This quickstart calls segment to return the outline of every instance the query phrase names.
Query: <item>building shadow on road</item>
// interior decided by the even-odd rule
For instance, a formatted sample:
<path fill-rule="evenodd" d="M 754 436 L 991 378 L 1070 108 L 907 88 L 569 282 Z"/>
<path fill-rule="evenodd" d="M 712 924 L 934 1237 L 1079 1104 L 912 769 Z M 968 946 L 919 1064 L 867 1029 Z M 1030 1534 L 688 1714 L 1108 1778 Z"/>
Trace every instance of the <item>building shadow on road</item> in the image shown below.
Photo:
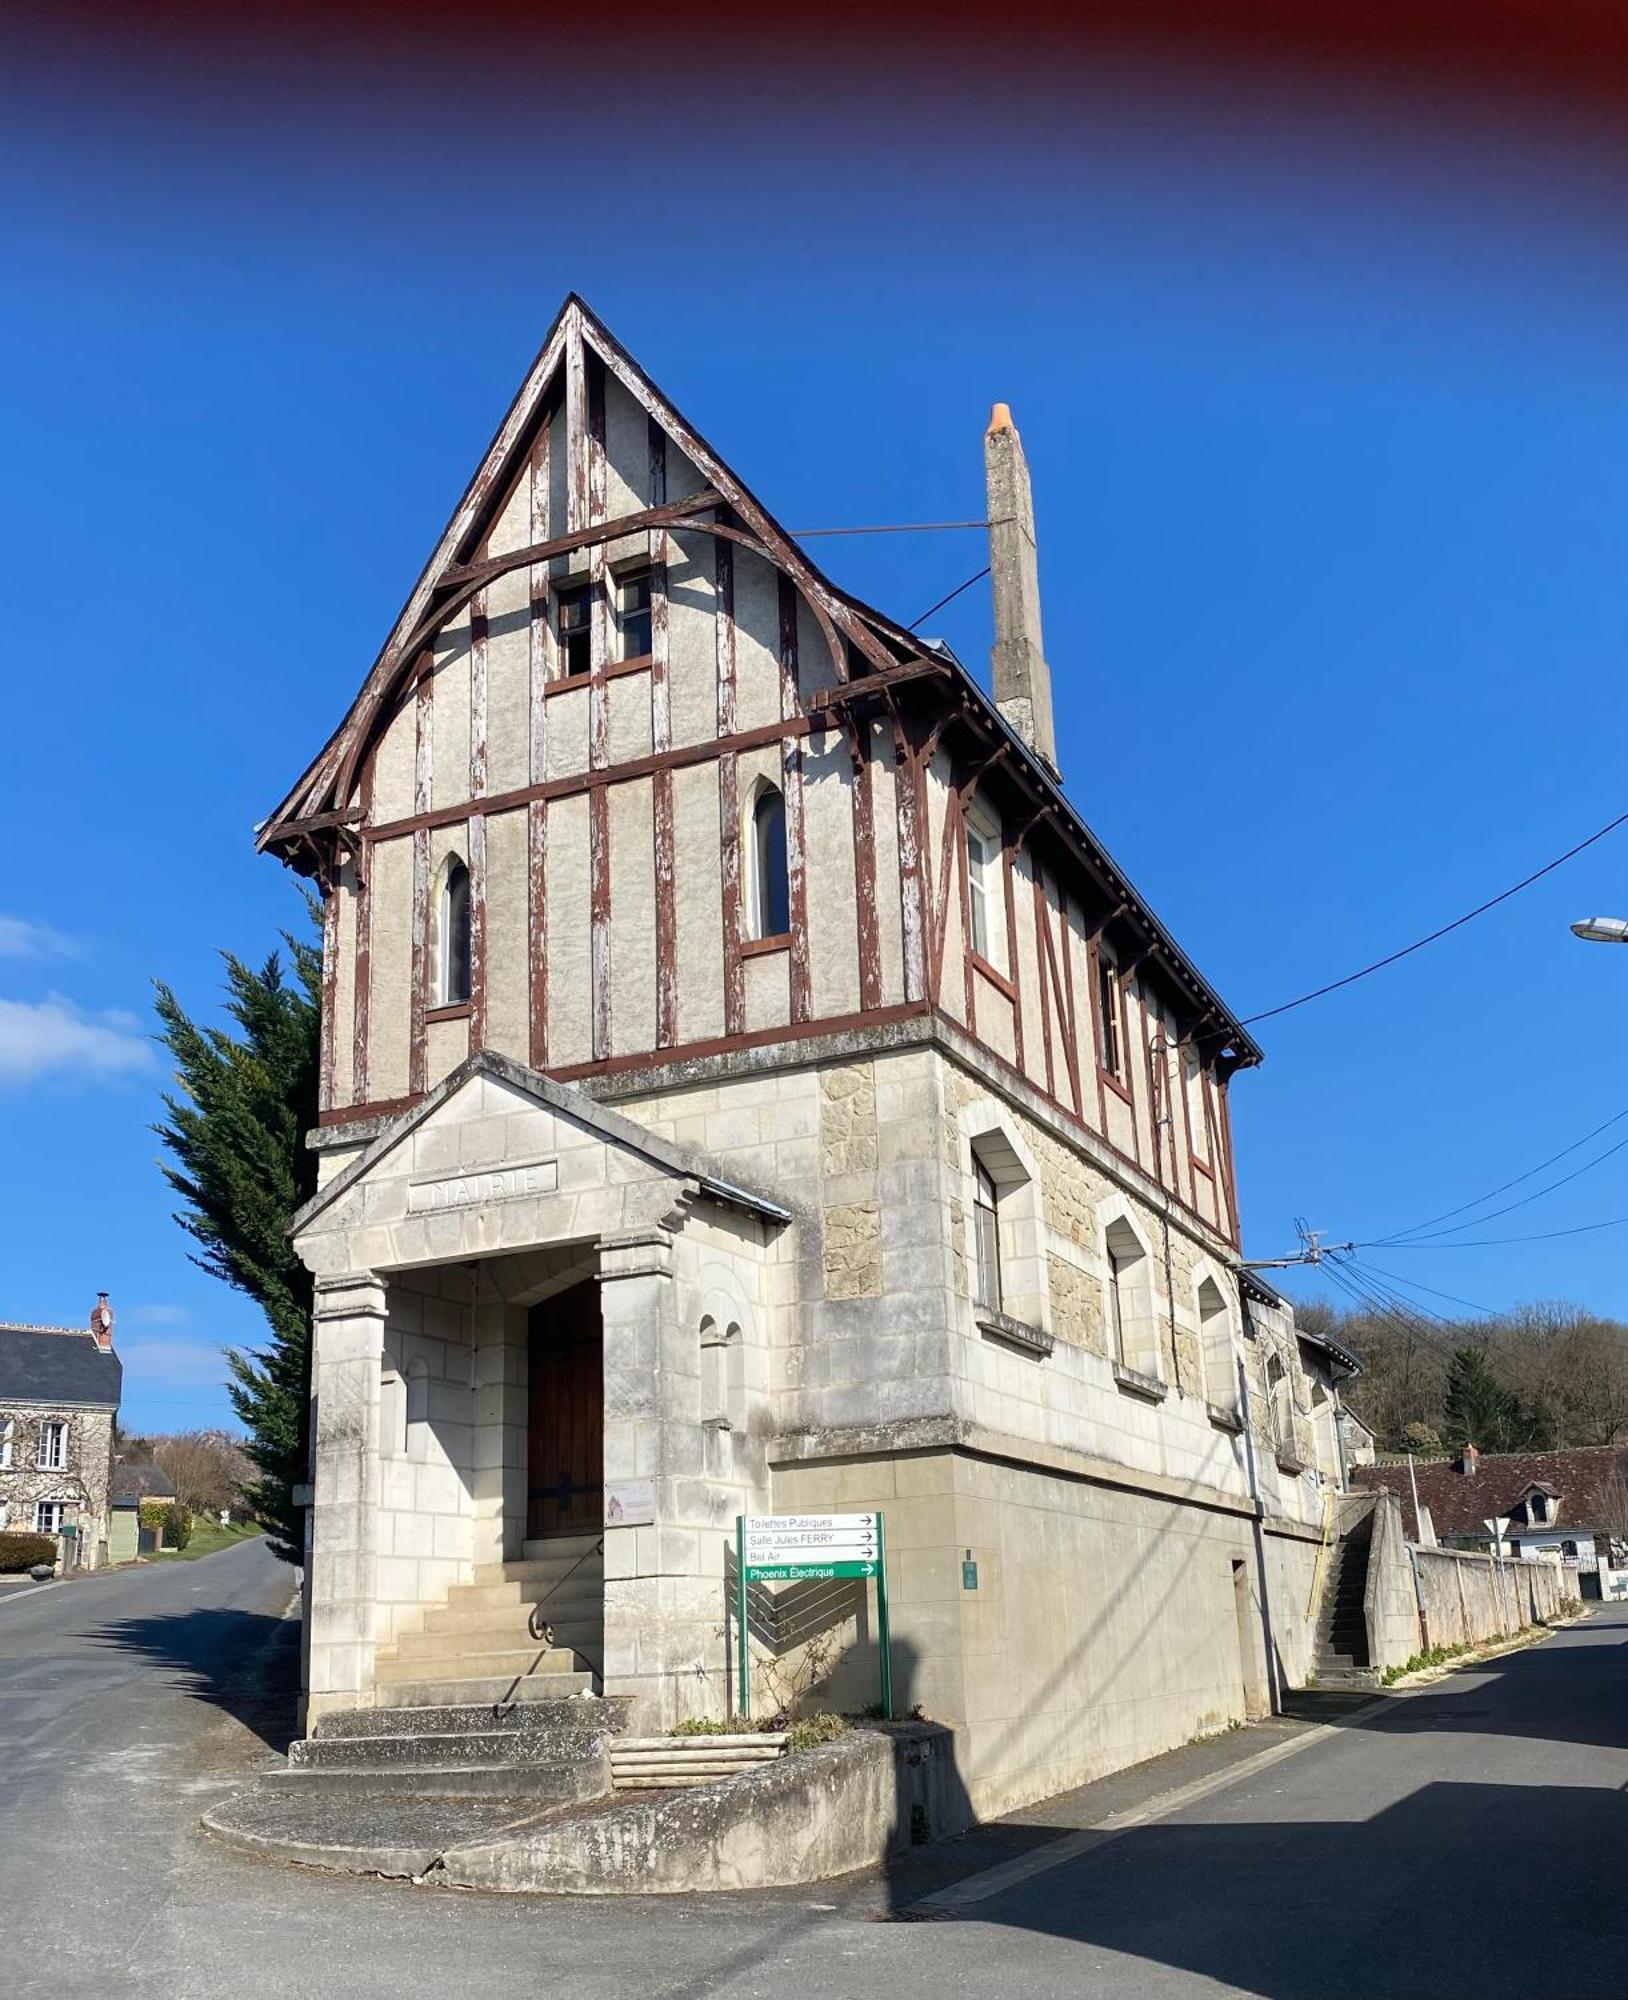
<path fill-rule="evenodd" d="M 1621 2000 L 1628 1957 L 1628 1909 L 1621 1895 L 1621 1858 L 1628 1849 L 1628 1798 L 1608 1786 L 1431 1783 L 1373 1817 L 1313 1822 L 1165 1823 L 1101 1835 L 1100 1844 L 995 1896 L 935 1916 L 1089 1945 L 1094 1982 L 1104 1992 L 1165 1990 L 1145 1969 L 1155 1965 L 1201 1976 L 1220 1990 L 1275 2000 L 1419 2000 L 1419 1996 L 1459 1991 L 1483 2000 Z M 1540 1856 L 1543 1880 L 1566 1885 L 1564 1894 L 1526 1895 L 1510 1877 L 1527 1873 L 1522 1855 Z M 1122 1969 L 1102 1961 L 1104 1952 L 1123 1955 Z"/>
<path fill-rule="evenodd" d="M 283 1754 L 295 1736 L 299 1690 L 299 1626 L 296 1620 L 245 1610 L 211 1607 L 180 1613 L 122 1619 L 88 1633 L 90 1643 L 138 1655 L 167 1673 L 172 1685 L 231 1716 L 273 1750 Z"/>

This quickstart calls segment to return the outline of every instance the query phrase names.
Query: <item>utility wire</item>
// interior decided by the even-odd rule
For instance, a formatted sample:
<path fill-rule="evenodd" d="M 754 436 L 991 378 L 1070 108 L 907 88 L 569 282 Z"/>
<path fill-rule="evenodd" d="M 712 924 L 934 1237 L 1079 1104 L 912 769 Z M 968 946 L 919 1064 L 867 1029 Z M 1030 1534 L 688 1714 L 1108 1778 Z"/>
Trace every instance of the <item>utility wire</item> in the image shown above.
<path fill-rule="evenodd" d="M 1476 1216 L 1472 1222 L 1422 1234 L 1416 1232 L 1405 1238 L 1373 1239 L 1356 1247 L 1410 1248 L 1426 1246 L 1441 1236 L 1455 1234 L 1459 1228 L 1467 1226 L 1483 1226 L 1485 1222 L 1515 1211 L 1576 1180 L 1606 1160 L 1628 1147 L 1628 1138 L 1624 1138 L 1569 1174 L 1501 1208 Z"/>
<path fill-rule="evenodd" d="M 1411 1291 L 1421 1291 L 1461 1306 L 1490 1318 L 1501 1317 L 1497 1310 L 1436 1289 L 1372 1265 L 1364 1261 L 1359 1267 L 1373 1276 L 1404 1287 Z"/>
<path fill-rule="evenodd" d="M 905 629 L 913 632 L 930 617 L 941 610 L 975 584 L 990 574 L 992 565 L 986 565 L 925 611 Z"/>
<path fill-rule="evenodd" d="M 1529 887 L 1628 822 L 1626 811 L 1545 865 L 1468 912 L 1419 939 L 1358 970 L 1289 1001 L 1244 1018 L 1241 1025 L 1248 1026 L 1273 1018 L 1337 991 L 1394 964 L 1446 936 Z"/>
<path fill-rule="evenodd" d="M 1528 1170 L 1475 1199 L 1411 1227 L 1399 1230 L 1383 1239 L 1371 1239 L 1375 1242 L 1392 1243 L 1402 1238 L 1410 1237 L 1472 1209 L 1519 1185 L 1560 1160 L 1628 1117 L 1628 1108 L 1624 1108 L 1583 1136 Z"/>
<path fill-rule="evenodd" d="M 909 533 L 919 533 L 988 528 L 993 523 L 985 519 L 907 524 L 896 524 L 837 527 L 787 531 L 797 540 L 839 537 Z"/>
<path fill-rule="evenodd" d="M 1628 1215 L 1585 1225 L 1547 1232 L 1489 1239 L 1464 1239 L 1454 1242 L 1399 1242 L 1386 1245 L 1387 1251 L 1393 1254 L 1400 1250 L 1424 1249 L 1428 1251 L 1521 1244 L 1552 1240 L 1628 1225 Z"/>

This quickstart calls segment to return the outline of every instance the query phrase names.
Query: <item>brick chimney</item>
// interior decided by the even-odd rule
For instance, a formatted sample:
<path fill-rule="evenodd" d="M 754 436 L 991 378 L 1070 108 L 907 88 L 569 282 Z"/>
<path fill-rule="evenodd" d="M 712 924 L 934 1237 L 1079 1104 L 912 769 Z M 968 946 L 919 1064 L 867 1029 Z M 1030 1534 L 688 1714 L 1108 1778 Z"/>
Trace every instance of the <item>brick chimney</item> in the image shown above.
<path fill-rule="evenodd" d="M 1457 1463 L 1457 1469 L 1463 1476 L 1472 1477 L 1476 1475 L 1480 1453 L 1473 1444 L 1467 1443 L 1461 1450 Z"/>
<path fill-rule="evenodd" d="M 1007 404 L 996 403 L 985 436 L 986 493 L 990 543 L 995 642 L 992 651 L 994 696 L 998 707 L 1019 736 L 1038 753 L 1055 777 L 1057 766 L 1050 669 L 1044 657 L 1034 518 L 1030 478 L 1024 451 Z"/>
<path fill-rule="evenodd" d="M 96 1306 L 92 1309 L 89 1319 L 89 1325 L 99 1348 L 104 1351 L 110 1351 L 112 1347 L 114 1316 L 107 1292 L 98 1292 Z"/>

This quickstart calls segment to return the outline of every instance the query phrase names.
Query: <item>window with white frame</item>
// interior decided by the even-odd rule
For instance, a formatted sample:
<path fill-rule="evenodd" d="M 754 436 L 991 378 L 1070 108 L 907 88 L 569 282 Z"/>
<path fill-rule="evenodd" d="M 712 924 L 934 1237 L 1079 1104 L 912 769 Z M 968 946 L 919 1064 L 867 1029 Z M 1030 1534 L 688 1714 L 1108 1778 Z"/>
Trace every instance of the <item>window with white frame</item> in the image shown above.
<path fill-rule="evenodd" d="M 9 1527 L 10 1502 L 0 1501 L 0 1531 L 5 1531 Z"/>
<path fill-rule="evenodd" d="M 1100 1039 L 1099 1059 L 1103 1073 L 1116 1080 L 1121 1080 L 1123 1075 L 1123 992 L 1117 967 L 1110 958 L 1099 952 L 1097 963 L 1097 1005 Z"/>
<path fill-rule="evenodd" d="M 472 913 L 469 869 L 459 857 L 453 856 L 446 866 L 440 902 L 439 923 L 439 1005 L 448 1006 L 466 1004 L 471 998 L 472 972 Z"/>
<path fill-rule="evenodd" d="M 36 1465 L 41 1470 L 64 1470 L 67 1462 L 67 1424 L 59 1420 L 47 1420 L 40 1424 Z"/>
<path fill-rule="evenodd" d="M 965 823 L 970 935 L 968 941 L 971 951 L 1004 972 L 1006 934 L 1001 831 L 997 818 L 980 802 L 967 811 Z"/>
<path fill-rule="evenodd" d="M 35 1503 L 34 1527 L 36 1532 L 54 1534 L 60 1531 L 65 1517 L 65 1503 L 58 1501 L 48 1501 L 42 1500 Z"/>
<path fill-rule="evenodd" d="M 0 1470 L 12 1469 L 14 1457 L 16 1426 L 14 1419 L 7 1419 L 0 1429 Z"/>
<path fill-rule="evenodd" d="M 781 789 L 765 781 L 758 787 L 752 802 L 749 852 L 751 872 L 749 910 L 753 938 L 761 940 L 783 937 L 790 932 L 789 875 L 785 803 Z"/>
<path fill-rule="evenodd" d="M 648 659 L 652 650 L 652 575 L 648 568 L 618 576 L 615 587 L 618 657 L 621 661 Z"/>
<path fill-rule="evenodd" d="M 975 1304 L 988 1311 L 1003 1311 L 1003 1298 L 998 1213 L 999 1189 L 986 1163 L 975 1150 L 973 1157 L 974 1187 L 973 1224 L 975 1279 Z"/>
<path fill-rule="evenodd" d="M 1223 1293 L 1212 1278 L 1205 1277 L 1199 1286 L 1198 1305 L 1206 1402 L 1220 1410 L 1233 1411 L 1238 1402 L 1237 1377 L 1231 1320 Z"/>

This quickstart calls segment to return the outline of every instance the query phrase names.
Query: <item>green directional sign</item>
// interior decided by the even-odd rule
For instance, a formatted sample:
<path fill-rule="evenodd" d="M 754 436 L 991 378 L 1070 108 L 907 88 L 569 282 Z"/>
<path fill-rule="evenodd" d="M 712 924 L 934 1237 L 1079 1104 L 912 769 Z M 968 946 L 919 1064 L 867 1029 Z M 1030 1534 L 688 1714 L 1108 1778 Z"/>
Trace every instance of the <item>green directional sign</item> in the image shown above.
<path fill-rule="evenodd" d="M 747 1583 L 853 1580 L 876 1585 L 882 1713 L 890 1719 L 893 1713 L 892 1667 L 882 1517 L 881 1513 L 736 1517 L 736 1617 L 739 1714 L 750 1715 L 750 1648 Z"/>
<path fill-rule="evenodd" d="M 852 1579 L 870 1579 L 878 1573 L 875 1561 L 835 1561 L 828 1563 L 786 1563 L 754 1564 L 748 1561 L 744 1570 L 749 1581 L 790 1581 Z"/>

